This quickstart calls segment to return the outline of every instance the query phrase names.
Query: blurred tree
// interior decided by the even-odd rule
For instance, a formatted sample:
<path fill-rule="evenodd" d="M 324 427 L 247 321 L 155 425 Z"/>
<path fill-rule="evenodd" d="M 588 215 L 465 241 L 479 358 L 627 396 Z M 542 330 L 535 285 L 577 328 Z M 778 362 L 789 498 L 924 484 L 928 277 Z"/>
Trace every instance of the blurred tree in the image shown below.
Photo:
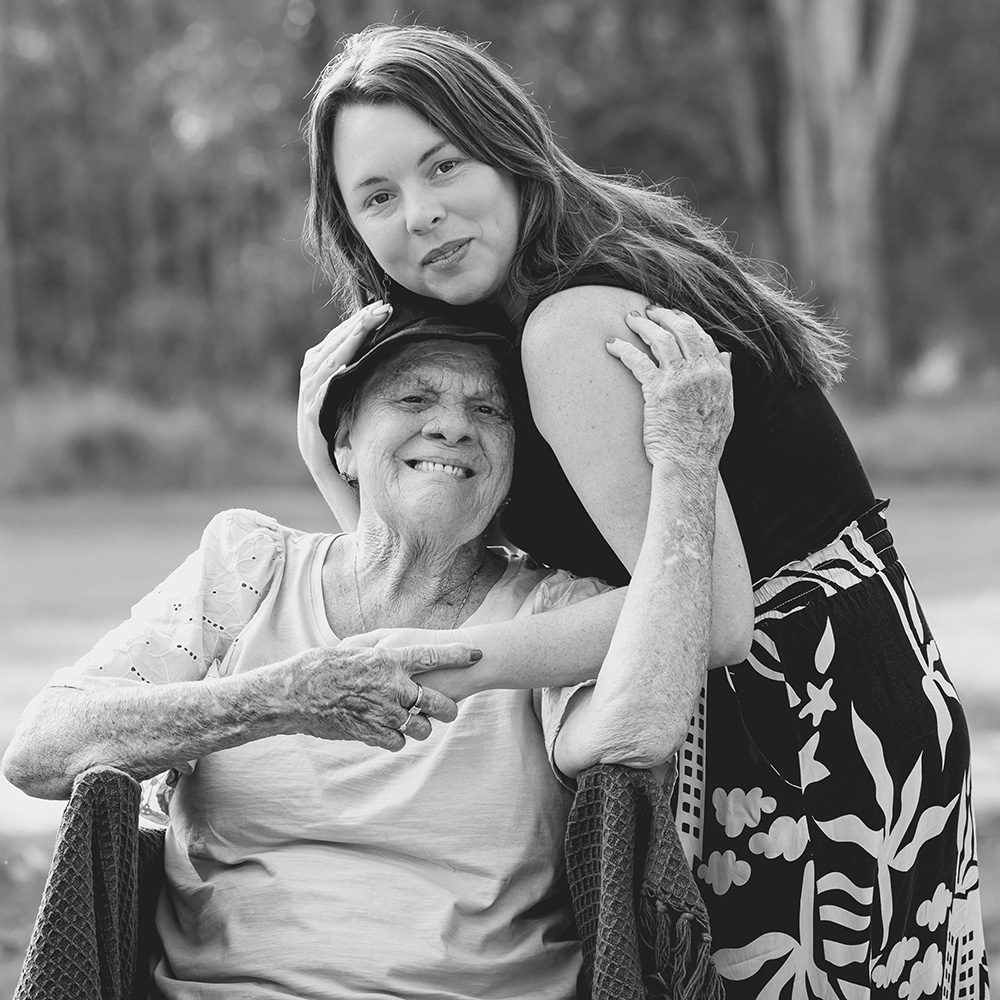
<path fill-rule="evenodd" d="M 425 0 L 418 19 L 483 39 L 548 112 L 570 155 L 594 169 L 664 181 L 714 220 L 740 233 L 740 249 L 788 263 L 796 285 L 838 312 L 854 336 L 859 362 L 851 378 L 883 392 L 887 363 L 915 357 L 947 317 L 959 317 L 982 358 L 997 357 L 995 263 L 1000 252 L 1000 197 L 989 194 L 999 152 L 1000 66 L 995 58 L 1000 9 L 995 0 L 954 0 L 950 5 L 927 5 L 916 31 L 920 55 L 901 87 L 917 0 L 463 0 Z M 153 398 L 197 393 L 208 400 L 221 380 L 291 391 L 303 349 L 336 320 L 298 244 L 308 171 L 299 126 L 307 93 L 341 35 L 375 21 L 402 20 L 392 0 L 226 0 L 2 0 L 0 28 L 0 353 L 0 380 L 39 380 L 55 372 L 74 379 L 110 379 Z M 882 229 L 892 250 L 880 278 Z M 893 293 L 892 313 L 886 318 L 881 286 Z"/>
<path fill-rule="evenodd" d="M 886 212 L 887 278 L 897 362 L 910 365 L 926 352 L 951 351 L 961 376 L 986 372 L 996 366 L 1000 348 L 998 263 L 1000 259 L 1000 184 L 996 183 L 1000 152 L 1000 4 L 995 0 L 951 0 L 946 4 L 924 4 L 898 130 L 887 158 Z"/>
<path fill-rule="evenodd" d="M 796 273 L 816 275 L 823 298 L 836 302 L 840 321 L 853 332 L 859 375 L 853 382 L 868 399 L 878 400 L 889 394 L 892 381 L 889 334 L 885 313 L 880 186 L 886 149 L 901 101 L 903 74 L 913 43 L 917 21 L 917 0 L 768 0 L 777 35 L 787 83 L 782 92 L 784 110 L 780 150 L 783 171 L 782 198 Z"/>
<path fill-rule="evenodd" d="M 9 209 L 13 193 L 10 181 L 11 154 L 9 131 L 0 127 L 0 407 L 6 416 L 14 387 L 18 384 L 18 326 L 16 246 L 12 235 Z M 10 74 L 9 27 L 12 21 L 10 10 L 13 0 L 0 0 L 0 115 L 4 114 L 9 106 L 9 78 Z M 9 428 L 0 426 L 0 434 L 4 434 Z"/>

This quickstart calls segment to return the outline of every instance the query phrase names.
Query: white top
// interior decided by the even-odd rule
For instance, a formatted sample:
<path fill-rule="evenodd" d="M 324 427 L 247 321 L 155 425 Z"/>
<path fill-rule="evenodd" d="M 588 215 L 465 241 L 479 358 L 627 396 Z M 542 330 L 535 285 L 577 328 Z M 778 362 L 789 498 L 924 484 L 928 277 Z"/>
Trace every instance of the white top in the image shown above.
<path fill-rule="evenodd" d="M 326 741 L 306 736 L 276 737 L 208 756 L 177 784 L 165 854 L 168 883 L 156 916 L 165 954 L 154 971 L 155 985 L 168 998 L 500 998 L 572 998 L 580 963 L 563 875 L 563 839 L 571 795 L 549 764 L 556 733 L 576 688 L 538 692 L 497 690 L 477 694 L 460 703 L 459 718 L 396 754 L 354 743 Z M 86 688 L 197 679 L 249 670 L 311 647 L 338 643 L 325 616 L 321 570 L 334 535 L 304 534 L 251 511 L 228 511 L 212 520 L 197 551 L 76 666 L 57 672 L 50 683 Z M 466 624 L 510 619 L 574 602 L 607 589 L 599 581 L 578 579 L 511 557 L 506 572 Z"/>

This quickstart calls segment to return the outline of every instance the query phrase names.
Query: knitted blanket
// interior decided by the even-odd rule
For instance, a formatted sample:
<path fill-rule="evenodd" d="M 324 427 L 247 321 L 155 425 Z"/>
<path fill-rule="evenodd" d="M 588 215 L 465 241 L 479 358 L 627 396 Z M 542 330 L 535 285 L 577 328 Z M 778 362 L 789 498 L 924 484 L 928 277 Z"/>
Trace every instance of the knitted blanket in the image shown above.
<path fill-rule="evenodd" d="M 578 996 L 595 1000 L 642 1000 L 668 997 L 672 1000 L 722 1000 L 722 984 L 711 960 L 707 913 L 682 850 L 665 793 L 648 772 L 603 764 L 581 774 L 566 836 L 567 871 L 585 961 Z M 138 828 L 140 785 L 117 768 L 97 767 L 78 777 L 62 820 L 53 861 L 14 1000 L 145 1000 L 149 984 L 149 957 L 157 943 L 153 918 L 163 878 L 163 831 Z"/>
<path fill-rule="evenodd" d="M 158 891 L 163 882 L 164 831 L 138 828 L 140 785 L 129 776 L 112 767 L 94 767 L 78 777 L 62 818 L 53 859 L 14 1000 L 146 1000 L 149 974 L 147 961 L 155 940 L 153 917 Z"/>
<path fill-rule="evenodd" d="M 643 1000 L 662 997 L 672 1000 L 723 1000 L 722 980 L 712 961 L 708 914 L 681 846 L 665 790 L 649 772 L 611 765 L 598 765 L 581 774 L 566 833 L 566 862 L 575 916 L 583 947 L 584 963 L 579 995 L 594 1000 Z"/>

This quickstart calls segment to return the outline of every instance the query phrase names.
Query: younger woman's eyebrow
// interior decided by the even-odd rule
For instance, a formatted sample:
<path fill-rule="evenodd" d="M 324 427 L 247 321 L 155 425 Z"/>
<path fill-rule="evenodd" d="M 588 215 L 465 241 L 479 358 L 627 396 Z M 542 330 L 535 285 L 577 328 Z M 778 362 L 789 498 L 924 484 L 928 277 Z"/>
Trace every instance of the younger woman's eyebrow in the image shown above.
<path fill-rule="evenodd" d="M 421 155 L 417 162 L 417 167 L 421 166 L 429 159 L 445 147 L 451 144 L 451 140 L 445 139 L 429 149 Z M 357 183 L 352 190 L 356 191 L 380 183 L 386 183 L 389 179 L 383 176 L 374 175 Z"/>

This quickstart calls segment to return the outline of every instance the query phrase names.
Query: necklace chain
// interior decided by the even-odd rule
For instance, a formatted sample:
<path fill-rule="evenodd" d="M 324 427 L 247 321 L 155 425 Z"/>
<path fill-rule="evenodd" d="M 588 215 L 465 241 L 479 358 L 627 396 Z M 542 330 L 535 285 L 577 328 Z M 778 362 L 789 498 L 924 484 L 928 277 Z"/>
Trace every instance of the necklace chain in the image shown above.
<path fill-rule="evenodd" d="M 479 574 L 485 562 L 485 556 L 470 579 L 464 598 L 458 608 L 450 627 L 453 631 L 456 627 L 469 600 Z M 357 551 L 356 549 L 353 564 L 356 601 L 363 633 L 367 633 L 369 630 L 362 606 L 360 587 L 358 575 Z"/>

